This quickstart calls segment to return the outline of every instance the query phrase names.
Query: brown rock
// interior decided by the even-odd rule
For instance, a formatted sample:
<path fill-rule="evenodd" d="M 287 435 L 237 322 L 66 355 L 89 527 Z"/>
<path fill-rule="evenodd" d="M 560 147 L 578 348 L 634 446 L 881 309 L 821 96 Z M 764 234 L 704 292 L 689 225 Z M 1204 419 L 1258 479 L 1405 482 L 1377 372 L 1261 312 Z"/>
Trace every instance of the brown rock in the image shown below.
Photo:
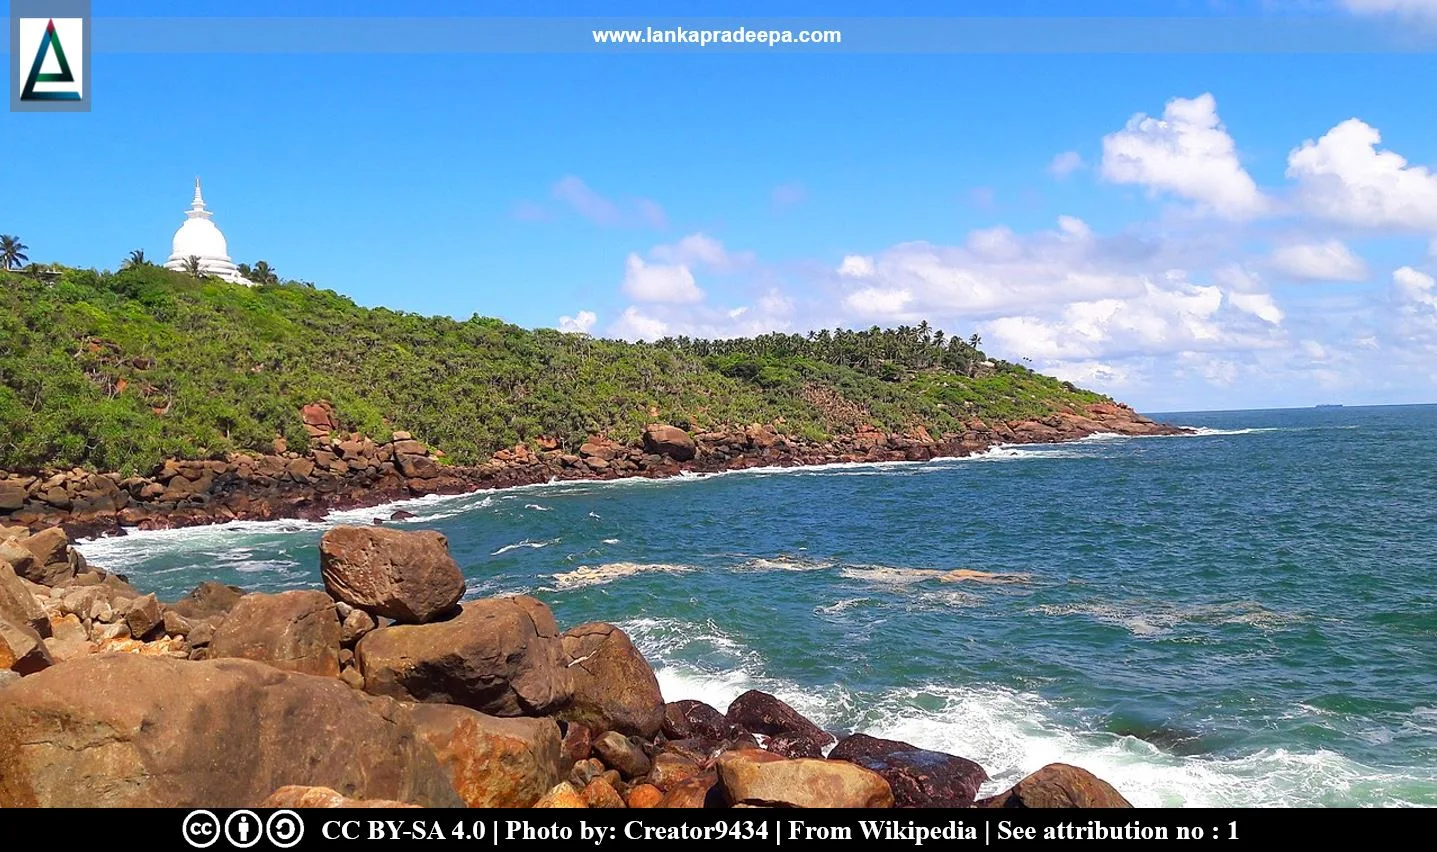
<path fill-rule="evenodd" d="M 664 797 L 664 793 L 653 785 L 645 783 L 634 786 L 630 791 L 627 798 L 627 807 L 632 808 L 652 808 L 657 806 Z"/>
<path fill-rule="evenodd" d="M 17 574 L 32 582 L 47 586 L 55 586 L 74 576 L 74 569 L 70 561 L 68 537 L 61 527 L 51 527 L 16 542 L 32 555 L 33 562 L 26 566 L 11 562 Z M 0 551 L 0 559 L 6 555 Z"/>
<path fill-rule="evenodd" d="M 585 724 L 570 722 L 565 730 L 561 746 L 562 757 L 567 764 L 571 765 L 577 762 L 588 758 L 592 751 L 593 732 Z"/>
<path fill-rule="evenodd" d="M 789 705 L 772 695 L 754 689 L 742 694 L 731 703 L 726 714 L 726 719 L 729 724 L 749 732 L 771 736 L 782 734 L 797 734 L 801 740 L 818 745 L 819 749 L 834 742 L 834 737 L 800 714 Z"/>
<path fill-rule="evenodd" d="M 587 808 L 588 804 L 579 791 L 567 782 L 561 782 L 548 791 L 534 804 L 534 808 Z"/>
<path fill-rule="evenodd" d="M 607 766 L 617 770 L 626 778 L 632 779 L 646 775 L 649 771 L 651 764 L 650 760 L 639 745 L 629 738 L 615 731 L 608 731 L 594 740 L 593 749 Z"/>
<path fill-rule="evenodd" d="M 55 663 L 60 663 L 86 656 L 95 652 L 96 648 L 91 642 L 91 635 L 78 617 L 72 614 L 56 616 L 50 623 L 51 633 L 50 637 L 43 640 L 46 647 Z M 126 638 L 129 630 L 123 623 L 116 625 L 107 625 L 96 623 L 91 625 L 97 638 L 109 630 L 117 634 L 122 632 Z"/>
<path fill-rule="evenodd" d="M 291 784 L 327 787 L 354 798 L 406 801 L 428 806 L 462 806 L 447 776 L 415 730 L 403 705 L 357 693 L 335 680 L 292 674 L 244 659 L 195 662 L 132 654 L 108 654 L 72 661 L 25 678 L 6 688 L 0 707 L 0 807 L 252 807 L 278 788 Z"/>
<path fill-rule="evenodd" d="M 701 770 L 698 764 L 688 757 L 670 752 L 665 752 L 654 756 L 647 781 L 660 789 L 667 791 L 679 783 L 699 774 Z"/>
<path fill-rule="evenodd" d="M 732 805 L 743 804 L 794 807 L 842 807 L 875 808 L 892 807 L 894 800 L 889 784 L 874 772 L 844 761 L 813 759 L 789 760 L 762 750 L 746 749 L 724 753 L 718 759 L 717 770 L 726 800 Z"/>
<path fill-rule="evenodd" d="M 460 614 L 450 620 L 419 625 L 397 625 L 368 633 L 356 646 L 356 658 L 368 692 L 413 700 L 456 704 L 499 716 L 544 715 L 565 705 L 572 695 L 572 678 L 563 663 L 563 646 L 550 609 L 532 597 L 520 596 L 473 601 L 464 605 Z"/>
<path fill-rule="evenodd" d="M 168 604 L 167 608 L 192 621 L 216 618 L 226 616 L 246 593 L 241 589 L 212 580 L 202 582 L 183 598 L 172 604 Z"/>
<path fill-rule="evenodd" d="M 288 785 L 278 789 L 259 803 L 258 807 L 265 809 L 373 808 L 418 808 L 418 805 L 395 801 L 359 799 L 348 798 L 329 788 L 297 785 Z"/>
<path fill-rule="evenodd" d="M 414 624 L 431 621 L 451 611 L 464 592 L 465 586 L 460 569 L 449 554 L 446 537 L 432 530 L 405 531 L 379 527 L 338 527 L 325 532 L 320 545 L 321 569 L 326 589 L 336 598 L 374 615 L 393 619 L 401 623 Z"/>
<path fill-rule="evenodd" d="M 680 700 L 666 705 L 663 727 L 663 732 L 668 739 L 686 739 L 694 737 L 711 742 L 723 740 L 728 734 L 731 728 L 723 713 L 701 701 L 691 700 Z"/>
<path fill-rule="evenodd" d="M 922 749 L 904 742 L 877 738 L 862 734 L 855 734 L 841 740 L 828 755 L 829 759 L 849 761 L 878 773 L 889 783 L 898 807 L 968 807 L 972 805 L 980 787 L 987 779 L 987 774 L 977 763 L 958 756 Z"/>
<path fill-rule="evenodd" d="M 52 635 L 49 620 L 43 607 L 15 572 L 9 562 L 0 561 L 0 616 L 13 624 L 26 626 L 43 638 Z"/>
<path fill-rule="evenodd" d="M 1086 770 L 1066 764 L 1051 764 L 1024 778 L 1009 790 L 976 803 L 977 807 L 1000 808 L 1129 808 L 1133 806 L 1115 789 Z"/>
<path fill-rule="evenodd" d="M 53 660 L 41 637 L 32 629 L 27 626 L 15 624 L 0 615 L 0 670 L 10 670 L 22 675 L 29 675 L 40 671 L 53 665 Z"/>
<path fill-rule="evenodd" d="M 449 775 L 456 790 L 469 807 L 530 807 L 560 780 L 560 736 L 557 724 L 548 719 L 499 718 L 461 707 L 436 704 L 420 704 L 412 709 L 415 725 Z"/>
<path fill-rule="evenodd" d="M 296 590 L 275 594 L 252 594 L 244 596 L 216 630 L 209 646 L 210 658 L 240 658 L 265 663 L 282 670 L 327 677 L 338 677 L 339 670 L 340 627 L 333 602 L 326 594 L 315 590 Z"/>
<path fill-rule="evenodd" d="M 343 618 L 341 625 L 341 643 L 346 646 L 352 646 L 361 638 L 368 633 L 377 628 L 377 621 L 362 609 L 354 609 Z"/>
<path fill-rule="evenodd" d="M 611 624 L 599 622 L 578 626 L 562 634 L 567 666 L 573 679 L 573 700 L 561 713 L 562 718 L 584 724 L 597 732 L 612 730 L 627 735 L 635 735 L 650 739 L 660 731 L 664 717 L 665 707 L 658 683 L 651 667 L 623 631 Z"/>
<path fill-rule="evenodd" d="M 783 732 L 767 738 L 762 746 L 767 750 L 788 758 L 823 758 L 823 748 L 832 741 L 832 736 L 825 732 L 815 735 L 810 731 L 803 732 Z"/>
<path fill-rule="evenodd" d="M 160 628 L 163 622 L 163 615 L 155 595 L 149 594 L 132 600 L 124 612 L 124 619 L 129 631 L 130 635 L 138 639 L 143 638 Z"/>
<path fill-rule="evenodd" d="M 722 797 L 722 790 L 718 784 L 718 776 L 714 771 L 708 771 L 677 783 L 673 788 L 666 792 L 661 800 L 654 806 L 658 808 L 714 808 L 727 806 Z"/>
<path fill-rule="evenodd" d="M 696 455 L 696 446 L 694 441 L 685 430 L 666 424 L 651 424 L 644 429 L 642 440 L 645 451 L 652 454 L 665 454 L 677 461 L 689 461 Z"/>
<path fill-rule="evenodd" d="M 395 464 L 404 476 L 413 479 L 430 479 L 438 477 L 444 473 L 442 467 L 429 457 L 424 455 L 396 454 L 395 459 Z"/>
<path fill-rule="evenodd" d="M 567 780 L 577 789 L 581 789 L 585 786 L 594 778 L 601 776 L 606 771 L 602 761 L 596 758 L 587 758 L 576 761 L 568 774 Z"/>
<path fill-rule="evenodd" d="M 579 792 L 589 808 L 622 808 L 626 807 L 624 800 L 610 783 L 602 778 L 595 778 Z"/>

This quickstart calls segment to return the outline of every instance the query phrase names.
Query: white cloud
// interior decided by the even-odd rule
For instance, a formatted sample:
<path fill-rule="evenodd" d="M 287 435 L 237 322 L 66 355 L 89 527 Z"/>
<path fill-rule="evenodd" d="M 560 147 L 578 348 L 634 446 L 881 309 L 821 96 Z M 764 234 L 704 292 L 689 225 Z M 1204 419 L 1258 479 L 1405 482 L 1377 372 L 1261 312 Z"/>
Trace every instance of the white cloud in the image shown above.
<path fill-rule="evenodd" d="M 1285 316 L 1284 312 L 1276 303 L 1270 293 L 1257 293 L 1229 292 L 1228 297 L 1229 301 L 1239 310 L 1253 315 L 1267 323 L 1274 325 L 1281 324 Z"/>
<path fill-rule="evenodd" d="M 874 275 L 875 269 L 872 258 L 859 255 L 849 255 L 844 257 L 837 271 L 839 275 L 851 278 L 866 278 Z"/>
<path fill-rule="evenodd" d="M 700 232 L 685 236 L 675 243 L 655 246 L 648 252 L 652 258 L 666 263 L 686 265 L 691 267 L 704 266 L 720 272 L 729 272 L 753 262 L 754 258 L 752 252 L 729 252 L 722 242 Z"/>
<path fill-rule="evenodd" d="M 1236 146 L 1217 114 L 1215 97 L 1207 93 L 1192 99 L 1175 98 L 1167 103 L 1161 119 L 1138 113 L 1122 129 L 1103 138 L 1102 176 L 1112 182 L 1144 186 L 1153 194 L 1167 192 L 1196 202 L 1204 208 L 1227 218 L 1246 219 L 1263 213 L 1270 205 L 1237 158 Z"/>
<path fill-rule="evenodd" d="M 1437 232 L 1437 176 L 1426 167 L 1409 165 L 1405 158 L 1390 150 L 1376 150 L 1381 138 L 1379 130 L 1354 117 L 1340 123 L 1316 141 L 1308 140 L 1289 154 L 1287 176 L 1297 181 L 1297 196 L 1304 210 L 1312 215 L 1339 223 L 1364 227 Z"/>
<path fill-rule="evenodd" d="M 597 313 L 587 310 L 581 310 L 574 316 L 560 316 L 558 330 L 567 333 L 575 333 L 588 334 L 597 322 Z"/>
<path fill-rule="evenodd" d="M 622 286 L 625 293 L 639 302 L 689 303 L 701 301 L 705 294 L 697 285 L 693 275 L 688 266 L 681 264 L 648 264 L 636 253 L 630 253 L 626 261 L 626 272 Z"/>
<path fill-rule="evenodd" d="M 624 311 L 619 320 L 610 327 L 610 334 L 617 337 L 633 340 L 657 340 L 669 335 L 668 324 L 662 320 L 644 313 L 638 307 L 630 306 Z"/>
<path fill-rule="evenodd" d="M 1433 276 L 1410 267 L 1404 266 L 1394 271 L 1392 276 L 1395 291 L 1400 301 L 1415 305 L 1423 305 L 1437 310 L 1437 280 Z"/>
<path fill-rule="evenodd" d="M 569 175 L 556 182 L 551 190 L 552 197 L 595 224 L 607 227 L 641 225 L 656 229 L 664 229 L 668 223 L 664 209 L 657 202 L 643 198 L 633 199 L 629 204 L 621 205 L 592 189 L 580 177 Z"/>
<path fill-rule="evenodd" d="M 1267 260 L 1272 271 L 1291 278 L 1313 281 L 1363 281 L 1369 276 L 1366 264 L 1350 248 L 1339 240 L 1332 239 L 1320 242 L 1293 243 L 1280 246 L 1273 251 Z"/>
<path fill-rule="evenodd" d="M 855 315 L 866 318 L 881 318 L 901 315 L 904 309 L 913 299 L 912 293 L 906 289 L 898 289 L 871 287 L 852 292 L 844 298 L 844 306 Z"/>
<path fill-rule="evenodd" d="M 1075 151 L 1065 151 L 1055 156 L 1049 164 L 1048 169 L 1049 173 L 1059 179 L 1063 179 L 1084 168 L 1085 163 L 1081 155 Z"/>

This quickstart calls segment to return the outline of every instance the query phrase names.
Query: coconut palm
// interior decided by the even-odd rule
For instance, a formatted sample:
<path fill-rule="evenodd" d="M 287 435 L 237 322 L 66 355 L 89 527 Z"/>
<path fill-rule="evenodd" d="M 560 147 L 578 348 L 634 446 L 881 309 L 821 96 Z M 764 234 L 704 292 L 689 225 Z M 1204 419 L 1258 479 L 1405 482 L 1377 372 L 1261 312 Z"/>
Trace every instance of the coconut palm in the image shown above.
<path fill-rule="evenodd" d="M 258 284 L 274 284 L 278 283 L 279 279 L 273 268 L 265 260 L 260 260 L 254 264 L 249 273 L 246 277 Z"/>
<path fill-rule="evenodd" d="M 126 259 L 122 264 L 122 268 L 132 268 L 146 266 L 150 265 L 146 257 L 143 249 L 137 249 L 131 251 Z"/>
<path fill-rule="evenodd" d="M 25 252 L 28 247 L 13 235 L 0 235 L 0 269 L 9 270 L 20 269 L 29 258 Z"/>
<path fill-rule="evenodd" d="M 194 255 L 187 256 L 183 263 L 183 271 L 190 276 L 198 279 L 205 277 L 205 273 L 202 267 L 201 260 L 198 256 Z"/>

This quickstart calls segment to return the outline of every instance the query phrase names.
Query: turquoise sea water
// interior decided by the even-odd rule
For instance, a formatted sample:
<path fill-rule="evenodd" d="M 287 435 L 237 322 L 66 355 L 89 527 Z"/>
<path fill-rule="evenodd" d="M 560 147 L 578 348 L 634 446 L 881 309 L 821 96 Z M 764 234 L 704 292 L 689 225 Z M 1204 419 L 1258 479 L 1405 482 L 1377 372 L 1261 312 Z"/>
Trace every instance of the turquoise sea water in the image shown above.
<path fill-rule="evenodd" d="M 1199 435 L 1171 438 L 1098 438 L 1067 445 L 1002 448 L 972 459 L 740 473 L 659 481 L 558 484 L 401 504 L 419 516 L 398 526 L 443 530 L 475 596 L 528 592 L 550 603 L 563 625 L 604 619 L 624 625 L 658 670 L 667 699 L 701 698 L 719 707 L 748 687 L 772 690 L 832 730 L 862 730 L 976 758 L 994 775 L 993 791 L 1051 760 L 1092 768 L 1140 805 L 1437 805 L 1437 406 L 1175 414 L 1162 419 L 1202 427 Z M 262 590 L 319 585 L 316 542 L 326 526 L 388 516 L 386 507 L 338 514 L 325 523 L 275 522 L 138 534 L 83 544 L 89 559 L 171 599 L 207 577 Z"/>

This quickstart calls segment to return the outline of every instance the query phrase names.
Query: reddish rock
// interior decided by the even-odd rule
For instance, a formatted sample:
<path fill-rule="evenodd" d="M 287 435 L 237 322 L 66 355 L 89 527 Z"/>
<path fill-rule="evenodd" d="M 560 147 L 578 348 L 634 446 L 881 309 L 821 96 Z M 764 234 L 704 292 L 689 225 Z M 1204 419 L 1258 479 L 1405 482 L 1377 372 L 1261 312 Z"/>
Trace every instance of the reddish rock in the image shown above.
<path fill-rule="evenodd" d="M 587 808 L 588 804 L 579 791 L 567 782 L 561 782 L 545 793 L 543 797 L 534 804 L 534 808 Z"/>
<path fill-rule="evenodd" d="M 844 761 L 813 759 L 787 759 L 762 750 L 746 749 L 728 752 L 719 757 L 717 764 L 718 777 L 726 800 L 731 805 L 748 804 L 786 807 L 879 808 L 891 807 L 895 801 L 888 783 L 876 773 Z"/>
<path fill-rule="evenodd" d="M 991 808 L 1129 808 L 1133 806 L 1115 789 L 1086 770 L 1066 764 L 1057 763 L 1046 766 L 1021 780 L 1012 788 L 995 796 L 977 801 L 976 806 Z"/>
<path fill-rule="evenodd" d="M 680 462 L 693 459 L 696 453 L 696 446 L 694 441 L 685 430 L 666 424 L 651 424 L 644 429 L 642 441 L 645 452 L 653 454 L 666 455 Z"/>
<path fill-rule="evenodd" d="M 834 737 L 800 714 L 789 705 L 772 695 L 756 690 L 751 690 L 741 695 L 731 703 L 726 714 L 726 719 L 729 724 L 746 731 L 771 736 L 782 734 L 797 735 L 784 738 L 785 742 L 814 744 L 820 749 L 834 742 Z"/>
<path fill-rule="evenodd" d="M 181 599 L 172 604 L 168 604 L 167 608 L 192 621 L 219 619 L 228 614 L 245 594 L 241 589 L 210 580 L 203 582 Z"/>
<path fill-rule="evenodd" d="M 320 546 L 321 570 L 326 589 L 332 596 L 367 612 L 410 625 L 430 621 L 450 612 L 463 594 L 465 587 L 462 573 L 448 552 L 447 539 L 440 532 L 428 530 L 408 531 L 369 527 L 336 527 L 323 534 Z"/>
<path fill-rule="evenodd" d="M 50 623 L 45 610 L 13 569 L 9 562 L 0 560 L 0 618 L 7 619 L 10 623 L 27 627 L 34 631 L 42 638 L 48 637 L 51 633 Z"/>
<path fill-rule="evenodd" d="M 855 734 L 841 740 L 829 753 L 829 759 L 849 761 L 878 773 L 890 784 L 897 807 L 967 807 L 972 805 L 980 787 L 987 779 L 986 772 L 977 763 L 958 756 L 922 749 L 903 742 L 872 737 L 864 734 Z"/>
<path fill-rule="evenodd" d="M 29 675 L 54 665 L 49 651 L 40 636 L 28 626 L 15 624 L 0 615 L 0 671 L 13 671 L 21 675 Z"/>
<path fill-rule="evenodd" d="M 418 808 L 418 805 L 395 801 L 356 799 L 346 797 L 331 788 L 296 785 L 290 785 L 280 788 L 257 805 L 263 809 L 280 809 L 375 808 L 379 809 L 402 808 Z"/>
<path fill-rule="evenodd" d="M 630 790 L 626 801 L 629 808 L 652 808 L 657 806 L 664 797 L 664 793 L 654 785 L 645 783 L 637 785 Z"/>
<path fill-rule="evenodd" d="M 333 601 L 324 593 L 314 590 L 295 590 L 276 594 L 251 594 L 243 597 L 216 630 L 209 647 L 209 658 L 240 658 L 265 663 L 282 670 L 325 677 L 338 677 L 341 630 Z"/>
<path fill-rule="evenodd" d="M 571 765 L 579 761 L 587 759 L 592 751 L 593 732 L 585 725 L 580 723 L 570 722 L 564 734 L 561 751 L 565 762 Z"/>
<path fill-rule="evenodd" d="M 413 707 L 412 714 L 415 726 L 449 775 L 456 791 L 469 807 L 530 807 L 560 780 L 560 739 L 557 725 L 548 719 L 498 718 L 457 706 L 422 703 Z"/>
<path fill-rule="evenodd" d="M 700 774 L 701 769 L 697 762 L 688 757 L 670 752 L 665 752 L 654 756 L 647 780 L 661 790 L 669 790 L 681 782 Z"/>
<path fill-rule="evenodd" d="M 681 740 L 693 737 L 712 742 L 723 740 L 728 734 L 731 728 L 723 713 L 701 701 L 691 700 L 681 700 L 666 704 L 663 726 L 663 735 L 672 740 Z"/>
<path fill-rule="evenodd" d="M 605 778 L 595 778 L 579 792 L 589 808 L 622 808 L 626 807 L 625 801 L 616 790 Z"/>
<path fill-rule="evenodd" d="M 564 633 L 563 644 L 567 666 L 573 678 L 573 699 L 561 713 L 562 718 L 584 724 L 596 732 L 612 731 L 651 739 L 661 729 L 665 707 L 656 677 L 648 663 L 623 631 L 611 624 L 599 622 L 578 626 Z"/>
<path fill-rule="evenodd" d="M 654 806 L 658 808 L 717 808 L 726 806 L 722 796 L 722 790 L 719 786 L 717 772 L 707 771 L 675 784 Z"/>

